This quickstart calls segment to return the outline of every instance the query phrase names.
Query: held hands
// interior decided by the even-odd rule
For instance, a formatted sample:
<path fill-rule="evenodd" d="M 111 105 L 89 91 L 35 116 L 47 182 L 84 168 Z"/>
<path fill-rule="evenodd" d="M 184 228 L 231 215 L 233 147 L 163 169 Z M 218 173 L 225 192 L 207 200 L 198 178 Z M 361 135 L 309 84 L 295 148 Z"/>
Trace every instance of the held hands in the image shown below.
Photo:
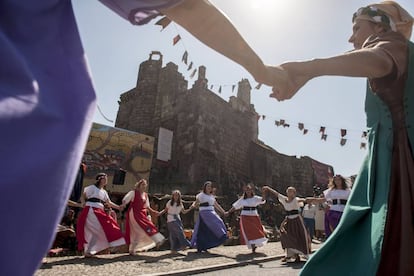
<path fill-rule="evenodd" d="M 269 96 L 279 101 L 287 100 L 293 97 L 312 77 L 306 73 L 304 68 L 305 62 L 290 62 L 274 67 L 268 67 L 269 72 L 274 76 L 272 85 L 272 92 Z"/>

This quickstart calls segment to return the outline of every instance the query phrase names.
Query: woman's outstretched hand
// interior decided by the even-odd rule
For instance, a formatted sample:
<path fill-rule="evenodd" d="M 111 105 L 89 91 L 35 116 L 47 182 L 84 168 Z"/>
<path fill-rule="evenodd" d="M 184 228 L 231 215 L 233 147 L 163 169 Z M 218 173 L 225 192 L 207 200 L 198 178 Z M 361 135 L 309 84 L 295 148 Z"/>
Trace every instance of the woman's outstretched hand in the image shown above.
<path fill-rule="evenodd" d="M 293 97 L 293 96 L 312 78 L 305 73 L 302 67 L 303 63 L 301 62 L 287 62 L 275 68 L 282 69 L 283 73 L 278 74 L 278 78 L 274 82 L 272 92 L 269 96 L 276 99 L 276 100 L 281 101 L 289 99 Z"/>

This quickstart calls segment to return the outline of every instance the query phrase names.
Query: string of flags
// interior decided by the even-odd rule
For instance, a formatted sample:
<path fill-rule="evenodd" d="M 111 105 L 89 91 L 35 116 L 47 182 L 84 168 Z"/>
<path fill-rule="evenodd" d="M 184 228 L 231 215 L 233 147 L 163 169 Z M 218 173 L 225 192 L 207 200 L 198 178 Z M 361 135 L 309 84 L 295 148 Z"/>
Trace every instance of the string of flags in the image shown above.
<path fill-rule="evenodd" d="M 196 75 L 197 71 L 193 62 L 189 57 L 189 53 L 185 47 L 183 43 L 184 51 L 181 60 L 187 67 L 187 71 L 191 71 L 190 76 L 191 79 Z M 217 89 L 216 91 L 220 94 L 223 92 L 223 88 L 231 87 L 231 93 L 234 93 L 235 89 L 238 85 L 237 84 L 223 85 L 224 84 L 219 85 L 211 84 L 210 86 L 210 90 Z M 347 138 L 348 129 L 340 129 L 340 140 L 339 142 L 341 146 L 345 146 L 347 142 L 352 139 Z M 161 32 L 172 22 L 168 17 L 163 17 L 154 24 L 161 26 Z M 320 126 L 319 131 L 321 140 L 327 141 L 328 137 L 327 128 L 324 126 Z M 362 131 L 361 137 L 362 141 L 360 143 L 360 149 L 366 149 L 367 131 Z M 308 126 L 307 128 L 303 122 L 297 123 L 298 128 L 304 135 L 308 134 L 310 130 Z M 287 123 L 285 119 L 274 120 L 276 127 L 290 127 L 290 124 Z M 182 38 L 177 29 L 177 35 L 175 35 L 172 42 L 174 47 L 178 42 L 182 42 Z M 258 115 L 258 120 L 263 119 L 261 120 L 266 120 L 266 115 Z M 262 87 L 260 83 L 255 86 L 256 91 Z"/>
<path fill-rule="evenodd" d="M 362 141 L 360 141 L 360 149 L 366 149 L 367 143 L 367 135 L 368 135 L 367 131 L 353 130 L 343 128 L 337 129 L 339 128 L 329 127 L 330 132 L 331 134 L 333 130 L 338 131 L 339 129 L 339 138 L 340 138 L 339 142 L 341 146 L 345 146 L 347 142 L 351 140 L 356 141 L 348 138 L 347 135 L 350 132 L 356 132 L 360 133 Z M 315 127 L 319 128 L 320 139 L 327 142 L 328 136 L 328 128 L 325 126 L 321 126 L 310 124 L 305 125 L 305 123 L 297 122 L 296 124 L 299 130 L 304 135 L 308 134 L 310 130 L 310 127 L 315 128 Z M 278 127 L 288 128 L 292 125 L 284 119 L 280 119 L 278 120 L 274 120 L 274 124 Z M 267 116 L 265 115 L 258 115 L 258 120 L 263 119 L 261 120 L 266 120 Z M 338 136 L 330 134 L 330 136 L 337 138 Z"/>

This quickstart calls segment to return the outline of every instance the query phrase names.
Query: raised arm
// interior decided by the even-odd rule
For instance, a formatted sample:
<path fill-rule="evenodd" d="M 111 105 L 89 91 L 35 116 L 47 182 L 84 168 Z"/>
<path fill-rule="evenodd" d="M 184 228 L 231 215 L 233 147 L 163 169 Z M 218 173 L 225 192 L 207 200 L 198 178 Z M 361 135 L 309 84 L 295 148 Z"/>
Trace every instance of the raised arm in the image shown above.
<path fill-rule="evenodd" d="M 182 3 L 172 8 L 161 10 L 162 13 L 175 22 L 180 25 L 202 42 L 208 46 L 244 67 L 255 79 L 257 82 L 273 86 L 275 82 L 280 81 L 286 74 L 280 68 L 274 67 L 266 67 L 258 56 L 243 38 L 229 19 L 223 13 L 207 0 L 187 0 Z"/>
<path fill-rule="evenodd" d="M 268 186 L 263 186 L 262 188 L 262 192 L 265 193 L 265 192 L 269 192 L 277 197 L 279 196 L 279 192 L 278 192 L 272 188 Z"/>
<path fill-rule="evenodd" d="M 355 77 L 378 78 L 385 76 L 391 72 L 394 64 L 392 59 L 382 48 L 365 48 L 327 58 L 314 59 L 308 61 L 290 62 L 280 65 L 288 73 L 288 78 L 286 82 L 279 81 L 276 87 L 273 88 L 273 92 L 270 96 L 280 100 L 290 99 L 294 94 L 310 80 L 317 77 L 324 76 L 340 76 Z"/>

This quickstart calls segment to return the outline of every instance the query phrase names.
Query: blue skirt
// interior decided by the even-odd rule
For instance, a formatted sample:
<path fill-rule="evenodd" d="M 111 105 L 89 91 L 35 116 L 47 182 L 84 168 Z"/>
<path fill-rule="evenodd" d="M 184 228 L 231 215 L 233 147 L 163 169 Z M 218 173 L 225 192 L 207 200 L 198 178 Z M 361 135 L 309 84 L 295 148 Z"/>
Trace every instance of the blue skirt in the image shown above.
<path fill-rule="evenodd" d="M 224 223 L 220 217 L 212 210 L 201 210 L 199 213 L 199 217 L 195 225 L 195 227 L 191 242 L 191 246 L 194 248 L 197 248 L 198 252 L 205 251 L 211 248 L 216 247 L 224 243 L 228 239 L 227 233 L 227 229 Z"/>

